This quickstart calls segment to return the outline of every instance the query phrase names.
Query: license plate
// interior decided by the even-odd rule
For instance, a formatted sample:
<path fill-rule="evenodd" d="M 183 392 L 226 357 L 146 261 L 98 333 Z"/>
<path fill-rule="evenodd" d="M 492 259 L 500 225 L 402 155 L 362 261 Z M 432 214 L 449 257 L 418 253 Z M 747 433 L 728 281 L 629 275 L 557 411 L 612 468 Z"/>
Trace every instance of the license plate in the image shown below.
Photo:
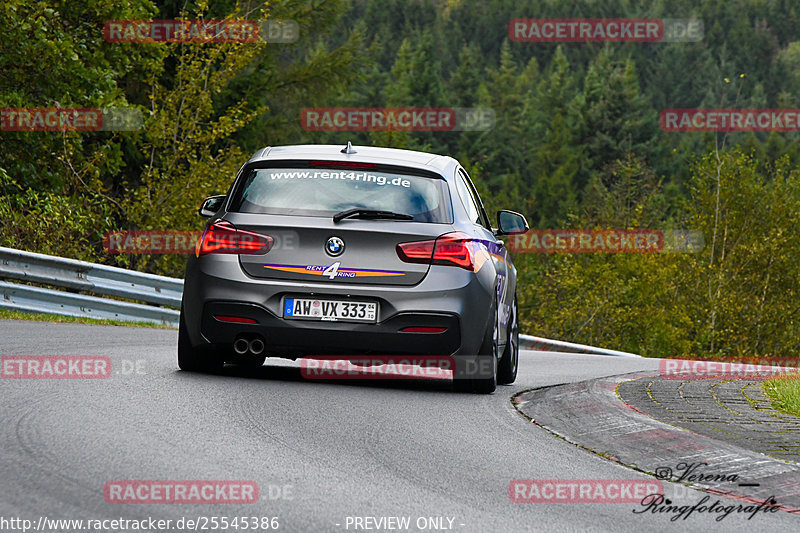
<path fill-rule="evenodd" d="M 328 321 L 376 322 L 377 310 L 377 303 L 371 302 L 359 302 L 339 300 L 327 300 L 296 298 L 285 298 L 283 317 L 290 319 L 306 319 Z"/>

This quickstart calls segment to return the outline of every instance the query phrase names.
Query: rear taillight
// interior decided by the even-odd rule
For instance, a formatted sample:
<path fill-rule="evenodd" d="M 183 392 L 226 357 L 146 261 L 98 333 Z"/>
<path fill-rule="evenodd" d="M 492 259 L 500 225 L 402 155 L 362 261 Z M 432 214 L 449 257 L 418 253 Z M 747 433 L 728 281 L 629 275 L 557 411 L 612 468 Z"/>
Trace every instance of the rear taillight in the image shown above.
<path fill-rule="evenodd" d="M 396 250 L 399 257 L 402 261 L 412 263 L 433 264 L 460 267 L 470 271 L 474 270 L 473 251 L 473 241 L 469 235 L 459 232 L 455 232 L 442 235 L 434 240 L 419 241 L 397 244 Z"/>
<path fill-rule="evenodd" d="M 265 254 L 270 250 L 273 244 L 273 238 L 271 237 L 235 228 L 232 224 L 226 221 L 218 221 L 209 225 L 197 245 L 196 256 L 211 254 Z"/>

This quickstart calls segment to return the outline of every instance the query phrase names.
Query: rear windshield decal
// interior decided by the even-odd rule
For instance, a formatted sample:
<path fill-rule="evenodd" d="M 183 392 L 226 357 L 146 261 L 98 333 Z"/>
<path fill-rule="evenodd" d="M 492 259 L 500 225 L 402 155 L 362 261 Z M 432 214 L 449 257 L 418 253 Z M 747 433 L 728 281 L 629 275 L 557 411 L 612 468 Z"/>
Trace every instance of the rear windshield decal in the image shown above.
<path fill-rule="evenodd" d="M 323 171 L 295 171 L 273 172 L 270 176 L 271 180 L 290 179 L 334 179 L 356 181 L 362 181 L 368 183 L 376 183 L 379 185 L 386 185 L 388 184 L 408 188 L 412 185 L 410 180 L 400 176 L 389 179 L 386 175 L 379 175 L 366 172 L 342 171 L 334 171 L 327 170 Z"/>

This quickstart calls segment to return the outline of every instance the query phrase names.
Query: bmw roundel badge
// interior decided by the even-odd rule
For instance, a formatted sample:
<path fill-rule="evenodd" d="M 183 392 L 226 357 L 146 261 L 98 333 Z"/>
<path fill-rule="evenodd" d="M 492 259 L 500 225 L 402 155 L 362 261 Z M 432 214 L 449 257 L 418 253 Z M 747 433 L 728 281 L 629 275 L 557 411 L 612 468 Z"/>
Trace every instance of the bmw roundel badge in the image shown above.
<path fill-rule="evenodd" d="M 341 255 L 345 248 L 345 244 L 343 240 L 339 237 L 333 236 L 328 239 L 325 246 L 325 249 L 328 255 L 335 257 Z"/>

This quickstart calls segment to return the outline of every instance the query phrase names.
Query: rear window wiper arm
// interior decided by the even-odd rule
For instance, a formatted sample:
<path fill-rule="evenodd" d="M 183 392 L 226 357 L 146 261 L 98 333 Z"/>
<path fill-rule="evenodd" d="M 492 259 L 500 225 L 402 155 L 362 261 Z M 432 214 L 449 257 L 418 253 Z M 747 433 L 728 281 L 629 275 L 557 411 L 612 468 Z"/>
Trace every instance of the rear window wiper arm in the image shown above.
<path fill-rule="evenodd" d="M 358 218 L 381 219 L 413 220 L 413 216 L 406 214 L 389 211 L 360 208 L 353 208 L 336 213 L 333 217 L 334 223 L 338 223 L 345 218 Z"/>

